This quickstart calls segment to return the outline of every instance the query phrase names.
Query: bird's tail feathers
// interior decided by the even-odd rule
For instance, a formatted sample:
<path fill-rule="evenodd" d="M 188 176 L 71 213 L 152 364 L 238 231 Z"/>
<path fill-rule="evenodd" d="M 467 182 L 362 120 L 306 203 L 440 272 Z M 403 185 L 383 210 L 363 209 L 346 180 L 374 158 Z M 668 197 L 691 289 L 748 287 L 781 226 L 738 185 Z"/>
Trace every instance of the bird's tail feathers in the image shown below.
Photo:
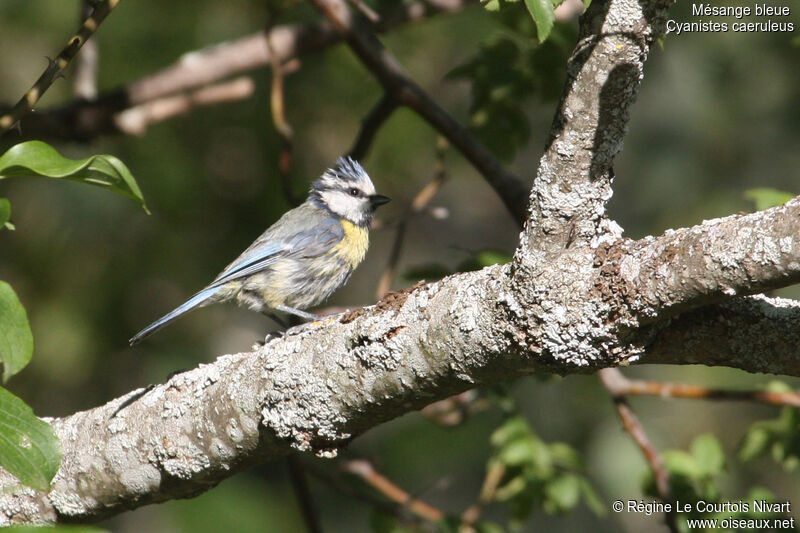
<path fill-rule="evenodd" d="M 207 302 L 210 297 L 220 288 L 218 287 L 207 287 L 194 295 L 184 303 L 146 327 L 128 341 L 132 347 L 162 328 L 187 312 Z"/>

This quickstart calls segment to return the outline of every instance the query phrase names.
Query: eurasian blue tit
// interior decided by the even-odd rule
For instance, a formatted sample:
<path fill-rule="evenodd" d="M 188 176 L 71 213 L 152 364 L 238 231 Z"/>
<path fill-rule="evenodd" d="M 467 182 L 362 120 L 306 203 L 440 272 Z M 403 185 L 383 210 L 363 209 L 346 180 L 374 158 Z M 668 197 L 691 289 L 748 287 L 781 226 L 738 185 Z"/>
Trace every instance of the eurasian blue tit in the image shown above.
<path fill-rule="evenodd" d="M 327 170 L 312 184 L 308 198 L 303 204 L 287 212 L 217 276 L 215 280 L 178 307 L 145 328 L 129 340 L 134 345 L 192 309 L 219 302 L 234 301 L 241 306 L 273 316 L 276 310 L 310 320 L 317 317 L 302 310 L 319 304 L 347 282 L 353 271 L 364 259 L 369 244 L 368 231 L 376 208 L 388 202 L 389 198 L 377 193 L 371 179 L 359 163 L 348 157 L 337 159 L 336 167 Z"/>

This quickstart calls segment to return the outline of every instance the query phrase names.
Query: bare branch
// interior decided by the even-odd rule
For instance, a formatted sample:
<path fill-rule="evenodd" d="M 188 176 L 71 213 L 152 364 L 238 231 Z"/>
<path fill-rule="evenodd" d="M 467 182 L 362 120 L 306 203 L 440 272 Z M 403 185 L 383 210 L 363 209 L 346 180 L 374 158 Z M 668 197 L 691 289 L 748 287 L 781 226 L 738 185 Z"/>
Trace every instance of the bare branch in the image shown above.
<path fill-rule="evenodd" d="M 361 123 L 361 128 L 352 148 L 350 148 L 349 155 L 358 160 L 364 159 L 376 135 L 380 128 L 398 107 L 397 101 L 385 94 L 374 107 L 370 111 Z"/>
<path fill-rule="evenodd" d="M 661 500 L 667 503 L 672 503 L 673 499 L 669 473 L 666 468 L 660 454 L 652 443 L 640 422 L 628 404 L 625 396 L 616 394 L 613 384 L 620 376 L 619 370 L 614 368 L 607 368 L 598 372 L 601 381 L 611 395 L 625 430 L 631 437 L 642 452 L 653 474 L 657 492 Z M 678 533 L 677 514 L 674 505 L 665 517 L 667 525 L 672 533 Z"/>
<path fill-rule="evenodd" d="M 284 86 L 284 78 L 293 70 L 282 63 L 271 42 L 270 36 L 271 32 L 269 27 L 266 39 L 272 73 L 270 96 L 270 101 L 273 123 L 282 141 L 282 145 L 278 165 L 280 180 L 284 194 L 290 205 L 299 206 L 303 199 L 298 196 L 293 187 L 290 176 L 294 132 L 286 117 Z M 295 61 L 294 68 L 300 67 Z M 271 14 L 270 19 L 275 17 Z"/>
<path fill-rule="evenodd" d="M 800 394 L 792 392 L 775 392 L 755 390 L 741 390 L 717 389 L 693 385 L 666 383 L 643 380 L 631 380 L 619 372 L 610 373 L 609 369 L 601 371 L 605 373 L 604 385 L 615 396 L 656 396 L 662 398 L 678 398 L 712 400 L 729 401 L 749 401 L 779 406 L 800 407 Z"/>
<path fill-rule="evenodd" d="M 311 0 L 315 5 L 345 37 L 349 45 L 365 66 L 376 78 L 395 101 L 412 109 L 440 133 L 472 163 L 495 190 L 516 221 L 521 225 L 525 219 L 526 188 L 519 179 L 507 171 L 491 153 L 465 128 L 456 121 L 410 78 L 398 61 L 383 46 L 358 16 L 352 15 L 344 0 Z"/>
<path fill-rule="evenodd" d="M 427 527 L 431 524 L 428 521 L 410 513 L 406 507 L 400 504 L 388 500 L 373 490 L 364 491 L 356 488 L 353 483 L 346 482 L 338 476 L 324 469 L 318 468 L 310 468 L 308 472 L 318 479 L 340 492 L 348 495 L 388 515 L 393 515 L 405 526 L 414 530 L 429 531 Z"/>
<path fill-rule="evenodd" d="M 495 461 L 490 464 L 485 477 L 477 500 L 461 514 L 461 519 L 464 524 L 469 526 L 476 523 L 485 506 L 491 503 L 495 500 L 497 490 L 507 469 L 502 461 Z"/>
<path fill-rule="evenodd" d="M 486 409 L 490 406 L 490 402 L 486 398 L 482 397 L 476 389 L 472 389 L 467 391 L 433 403 L 427 406 L 421 410 L 421 414 L 433 422 L 443 426 L 456 426 L 462 423 L 475 413 Z"/>
<path fill-rule="evenodd" d="M 408 222 L 415 216 L 422 212 L 440 189 L 447 177 L 446 169 L 443 160 L 446 147 L 440 146 L 437 150 L 437 160 L 434 178 L 424 186 L 415 196 L 406 212 L 398 223 L 388 262 L 382 274 L 376 289 L 376 298 L 381 298 L 390 291 L 392 282 L 395 276 L 395 272 L 406 233 Z"/>
<path fill-rule="evenodd" d="M 310 489 L 308 485 L 305 469 L 296 454 L 291 454 L 287 456 L 287 463 L 291 482 L 301 510 L 308 533 L 322 533 L 323 531 L 319 515 L 311 495 Z"/>
<path fill-rule="evenodd" d="M 233 80 L 205 87 L 189 92 L 156 99 L 128 109 L 116 115 L 114 119 L 117 128 L 124 133 L 132 135 L 143 135 L 148 127 L 157 123 L 179 115 L 185 114 L 199 107 L 247 99 L 254 93 L 255 85 L 249 77 L 241 77 Z"/>
<path fill-rule="evenodd" d="M 358 477 L 389 499 L 401 505 L 421 518 L 433 522 L 440 522 L 445 518 L 445 514 L 440 510 L 421 500 L 415 498 L 386 477 L 376 471 L 370 462 L 366 460 L 361 459 L 346 461 L 342 466 L 342 470 Z"/>
<path fill-rule="evenodd" d="M 73 74 L 74 79 L 73 83 L 75 96 L 87 100 L 94 100 L 97 96 L 97 80 L 99 61 L 99 48 L 96 39 L 90 39 L 85 42 L 80 54 L 75 58 L 75 62 Z M 93 4 L 92 0 L 81 0 L 81 14 L 80 18 L 81 22 L 88 18 L 91 14 L 93 9 Z"/>
<path fill-rule="evenodd" d="M 109 13 L 119 4 L 121 0 L 101 0 L 96 3 L 90 17 L 86 18 L 74 36 L 70 38 L 67 44 L 55 58 L 50 61 L 45 71 L 39 78 L 32 87 L 10 111 L 0 117 L 0 136 L 11 128 L 25 115 L 32 110 L 41 97 L 54 81 L 63 75 L 63 71 L 85 43 L 94 33 Z"/>

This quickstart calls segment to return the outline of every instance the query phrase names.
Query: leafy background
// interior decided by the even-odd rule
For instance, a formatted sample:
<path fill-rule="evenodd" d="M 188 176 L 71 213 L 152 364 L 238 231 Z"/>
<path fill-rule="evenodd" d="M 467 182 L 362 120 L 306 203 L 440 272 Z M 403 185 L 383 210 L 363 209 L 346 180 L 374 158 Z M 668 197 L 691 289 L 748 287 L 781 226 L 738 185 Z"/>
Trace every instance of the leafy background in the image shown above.
<path fill-rule="evenodd" d="M 147 216 L 133 203 L 102 190 L 43 180 L 2 180 L 0 195 L 11 200 L 15 232 L 0 231 L 0 278 L 12 285 L 27 309 L 37 345 L 31 365 L 8 385 L 41 415 L 58 416 L 93 406 L 221 354 L 248 349 L 270 325 L 266 319 L 228 305 L 197 311 L 133 350 L 125 342 L 132 334 L 205 284 L 288 207 L 277 178 L 278 139 L 269 116 L 269 71 L 253 72 L 258 91 L 252 100 L 203 110 L 153 127 L 142 137 L 103 138 L 88 145 L 59 144 L 59 151 L 76 159 L 100 152 L 119 156 L 135 174 L 153 215 Z M 633 238 L 755 207 L 745 192 L 759 186 L 800 193 L 800 49 L 792 45 L 793 34 L 730 33 L 670 36 L 652 52 L 623 151 L 617 161 L 611 213 Z M 436 18 L 398 30 L 383 39 L 418 81 L 463 123 L 470 123 L 516 173 L 532 179 L 563 79 L 563 60 L 575 40 L 575 28 L 557 25 L 544 47 L 529 46 L 534 27 L 524 11 L 488 13 L 477 6 L 454 16 Z M 744 435 L 789 468 L 796 465 L 797 413 L 758 405 L 641 398 L 632 403 L 658 448 L 685 451 L 676 461 L 689 469 L 695 493 L 708 489 L 705 478 L 724 499 L 738 500 L 757 486 L 765 487 L 780 501 L 800 502 L 797 476 L 762 454 L 745 463 L 736 458 Z M 644 461 L 621 427 L 607 395 L 592 375 L 559 379 L 525 379 L 509 385 L 506 393 L 537 437 L 546 443 L 563 442 L 575 448 L 606 512 L 614 499 L 643 498 L 648 483 Z M 345 455 L 370 457 L 381 471 L 408 491 L 447 511 L 461 513 L 477 496 L 489 456 L 498 452 L 498 438 L 489 440 L 507 414 L 500 403 L 457 428 L 441 428 L 418 414 L 409 414 L 356 440 Z M 101 90 L 135 79 L 176 60 L 181 53 L 258 30 L 268 14 L 262 1 L 168 3 L 141 0 L 122 3 L 99 30 Z M 287 80 L 287 115 L 295 130 L 294 182 L 299 192 L 351 144 L 362 118 L 380 96 L 380 88 L 344 46 L 303 58 L 303 68 Z M 102 524 L 113 531 L 302 531 L 299 510 L 290 490 L 285 464 L 278 461 L 232 479 L 199 498 L 143 508 Z M 446 163 L 450 178 L 433 203 L 450 212 L 444 221 L 423 214 L 411 222 L 399 272 L 430 266 L 454 270 L 483 250 L 513 251 L 519 232 L 487 185 L 456 153 L 448 153 Z M 0 5 L 0 101 L 15 102 L 75 28 L 79 3 L 50 0 L 5 0 Z M 436 135 L 412 113 L 401 109 L 389 120 L 364 162 L 381 191 L 395 200 L 381 214 L 386 221 L 398 216 L 419 188 L 433 176 Z M 628 514 L 598 516 L 583 504 L 562 517 L 537 508 L 522 531 L 597 529 L 651 532 L 656 519 Z M 643 367 L 626 370 L 629 376 L 729 387 L 762 388 L 773 378 L 724 369 Z M 391 230 L 375 231 L 367 261 L 329 303 L 352 306 L 370 303 L 393 237 Z M 327 531 L 363 531 L 376 524 L 369 508 L 311 480 Z M 70 99 L 70 80 L 60 80 L 45 96 L 42 107 Z M 692 454 L 698 449 L 719 469 L 690 471 Z M 281 20 L 307 20 L 315 13 L 300 3 Z M 503 524 L 511 504 L 489 507 L 486 518 Z M 672 14 L 688 21 L 690 4 L 678 4 Z M 721 451 L 702 437 L 709 432 L 719 436 Z M 775 418 L 772 424 L 747 430 L 756 421 Z M 0 152 L 16 142 L 13 135 L 3 138 Z M 409 285 L 414 279 L 397 279 L 394 287 Z M 778 294 L 799 297 L 796 287 Z"/>

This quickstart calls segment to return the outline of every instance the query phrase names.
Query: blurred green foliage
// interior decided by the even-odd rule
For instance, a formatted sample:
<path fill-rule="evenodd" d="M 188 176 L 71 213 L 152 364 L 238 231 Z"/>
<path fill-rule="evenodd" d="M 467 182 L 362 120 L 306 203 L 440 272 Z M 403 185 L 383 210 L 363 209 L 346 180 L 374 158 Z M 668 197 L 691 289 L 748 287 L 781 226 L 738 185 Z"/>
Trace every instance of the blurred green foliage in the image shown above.
<path fill-rule="evenodd" d="M 9 200 L 5 198 L 0 198 L 0 230 L 4 229 L 13 230 L 14 228 L 13 224 L 10 222 L 11 216 L 11 205 Z"/>
<path fill-rule="evenodd" d="M 762 188 L 747 189 L 744 193 L 744 197 L 754 203 L 756 210 L 763 210 L 768 208 L 782 205 L 796 196 L 795 194 L 770 188 Z"/>
<path fill-rule="evenodd" d="M 511 527 L 519 529 L 538 507 L 550 514 L 562 514 L 574 509 L 582 499 L 596 514 L 603 514 L 604 506 L 583 473 L 585 468 L 579 455 L 572 447 L 562 442 L 546 443 L 535 433 L 526 419 L 518 414 L 510 417 L 492 433 L 490 440 L 495 451 L 488 464 L 487 470 L 502 468 L 503 478 L 496 490 L 495 500 L 511 504 Z"/>
<path fill-rule="evenodd" d="M 269 116 L 269 70 L 252 71 L 257 90 L 253 99 L 199 110 L 150 127 L 142 137 L 104 137 L 86 145 L 65 142 L 56 148 L 76 160 L 97 153 L 115 154 L 135 173 L 153 214 L 147 217 L 133 203 L 111 200 L 104 191 L 41 180 L 2 180 L 0 196 L 13 203 L 16 232 L 0 232 L 0 278 L 9 281 L 25 303 L 36 340 L 35 358 L 9 386 L 40 413 L 54 416 L 89 408 L 220 354 L 249 349 L 272 326 L 266 319 L 230 306 L 199 310 L 133 351 L 126 342 L 130 335 L 201 287 L 289 207 L 281 192 L 277 168 L 279 141 Z M 662 50 L 652 50 L 616 172 L 610 215 L 634 238 L 752 208 L 743 191 L 760 187 L 798 191 L 800 87 L 796 79 L 800 58 L 785 34 L 730 34 L 669 35 Z M 534 44 L 535 24 L 520 1 L 491 14 L 479 6 L 406 26 L 381 37 L 417 81 L 464 125 L 483 109 L 497 124 L 485 119 L 472 127 L 519 176 L 533 178 L 564 78 L 564 62 L 577 34 L 574 24 L 556 24 L 544 44 Z M 502 411 L 493 408 L 454 428 L 440 428 L 415 413 L 399 418 L 353 441 L 348 453 L 373 458 L 391 480 L 453 516 L 474 503 L 494 451 L 488 437 L 503 420 Z M 99 30 L 101 92 L 135 80 L 175 62 L 184 53 L 262 30 L 268 7 L 261 1 L 122 2 Z M 564 442 L 583 458 L 586 474 L 606 508 L 613 499 L 644 498 L 640 482 L 647 465 L 620 425 L 608 396 L 592 375 L 555 380 L 522 379 L 511 388 L 521 413 L 543 442 Z M 295 132 L 291 180 L 298 191 L 349 148 L 365 115 L 383 91 L 344 45 L 302 58 L 302 68 L 286 79 L 287 116 Z M 431 263 L 450 273 L 485 249 L 513 253 L 520 232 L 492 191 L 461 157 L 452 153 L 446 162 L 450 179 L 432 204 L 447 207 L 450 217 L 441 220 L 423 214 L 410 222 L 398 272 Z M 280 462 L 236 477 L 196 499 L 146 507 L 102 524 L 111 531 L 303 531 L 302 519 Z M 19 99 L 75 28 L 79 1 L 8 0 L 0 5 L 0 102 Z M 365 164 L 380 192 L 395 199 L 381 216 L 391 222 L 434 173 L 436 134 L 410 111 L 398 110 L 378 135 Z M 725 445 L 738 441 L 752 424 L 775 416 L 775 408 L 758 405 L 640 399 L 633 406 L 659 449 L 686 449 L 696 435 L 711 432 Z M 599 518 L 582 504 L 564 516 L 534 511 L 520 531 L 653 531 L 658 518 L 610 514 Z M 728 461 L 723 494 L 749 494 L 753 486 L 766 486 L 779 500 L 800 501 L 797 480 L 769 461 L 758 458 L 748 462 Z M 390 228 L 373 232 L 368 260 L 329 304 L 351 306 L 371 303 L 393 239 Z M 371 508 L 312 479 L 312 491 L 328 533 L 369 529 Z M 720 368 L 634 367 L 625 371 L 634 377 L 753 389 L 769 379 Z M 72 99 L 70 72 L 42 97 L 41 109 Z M 307 3 L 298 3 L 279 16 L 275 23 L 314 21 L 317 15 Z M 509 522 L 506 504 L 489 506 L 481 518 L 488 526 Z M 689 21 L 691 4 L 676 3 L 670 16 Z M 514 60 L 507 66 L 490 63 L 502 51 Z M 470 75 L 451 78 L 445 74 L 465 65 Z M 11 135 L 0 152 L 17 142 Z M 798 296 L 794 287 L 779 294 Z M 395 289 L 409 284 L 398 278 Z"/>
<path fill-rule="evenodd" d="M 759 511 L 754 504 L 754 500 L 775 503 L 780 503 L 782 499 L 776 499 L 770 491 L 762 487 L 751 487 L 745 497 L 723 496 L 721 488 L 721 479 L 727 468 L 727 462 L 722 446 L 717 437 L 711 434 L 702 434 L 693 439 L 687 452 L 680 450 L 668 450 L 663 453 L 664 465 L 669 474 L 673 500 L 678 501 L 677 527 L 683 533 L 697 530 L 689 527 L 688 519 L 715 519 L 721 521 L 727 519 L 787 518 L 786 514 L 776 511 Z M 656 499 L 657 493 L 652 473 L 648 472 L 645 478 L 644 487 L 645 493 Z"/>
<path fill-rule="evenodd" d="M 763 455 L 768 455 L 788 471 L 794 471 L 800 463 L 800 410 L 790 407 L 783 407 L 777 417 L 757 422 L 748 428 L 739 447 L 738 454 L 741 460 L 746 461 L 752 460 Z M 772 382 L 768 390 L 772 392 L 791 392 L 791 388 L 783 382 Z"/>
<path fill-rule="evenodd" d="M 674 498 L 680 501 L 696 502 L 700 500 L 709 501 L 718 501 L 720 494 L 716 479 L 725 471 L 726 461 L 723 449 L 717 437 L 712 434 L 703 434 L 694 438 L 691 443 L 688 452 L 681 450 L 666 450 L 663 454 L 664 465 L 670 476 L 670 484 Z M 652 472 L 648 471 L 645 477 L 644 487 L 647 494 L 657 497 L 657 493 L 654 478 Z"/>
<path fill-rule="evenodd" d="M 455 80 L 461 79 L 470 81 L 472 95 L 470 125 L 475 134 L 503 161 L 510 162 L 518 150 L 524 147 L 529 140 L 531 131 L 524 109 L 530 98 L 537 95 L 542 101 L 553 101 L 560 93 L 567 57 L 575 41 L 575 29 L 565 24 L 559 25 L 555 34 L 547 42 L 540 44 L 535 40 L 537 29 L 530 19 L 525 17 L 521 2 L 505 4 L 496 18 L 502 25 L 502 30 L 492 34 L 481 42 L 479 51 L 467 61 L 449 72 L 447 78 Z M 540 2 L 550 5 L 550 0 Z"/>

